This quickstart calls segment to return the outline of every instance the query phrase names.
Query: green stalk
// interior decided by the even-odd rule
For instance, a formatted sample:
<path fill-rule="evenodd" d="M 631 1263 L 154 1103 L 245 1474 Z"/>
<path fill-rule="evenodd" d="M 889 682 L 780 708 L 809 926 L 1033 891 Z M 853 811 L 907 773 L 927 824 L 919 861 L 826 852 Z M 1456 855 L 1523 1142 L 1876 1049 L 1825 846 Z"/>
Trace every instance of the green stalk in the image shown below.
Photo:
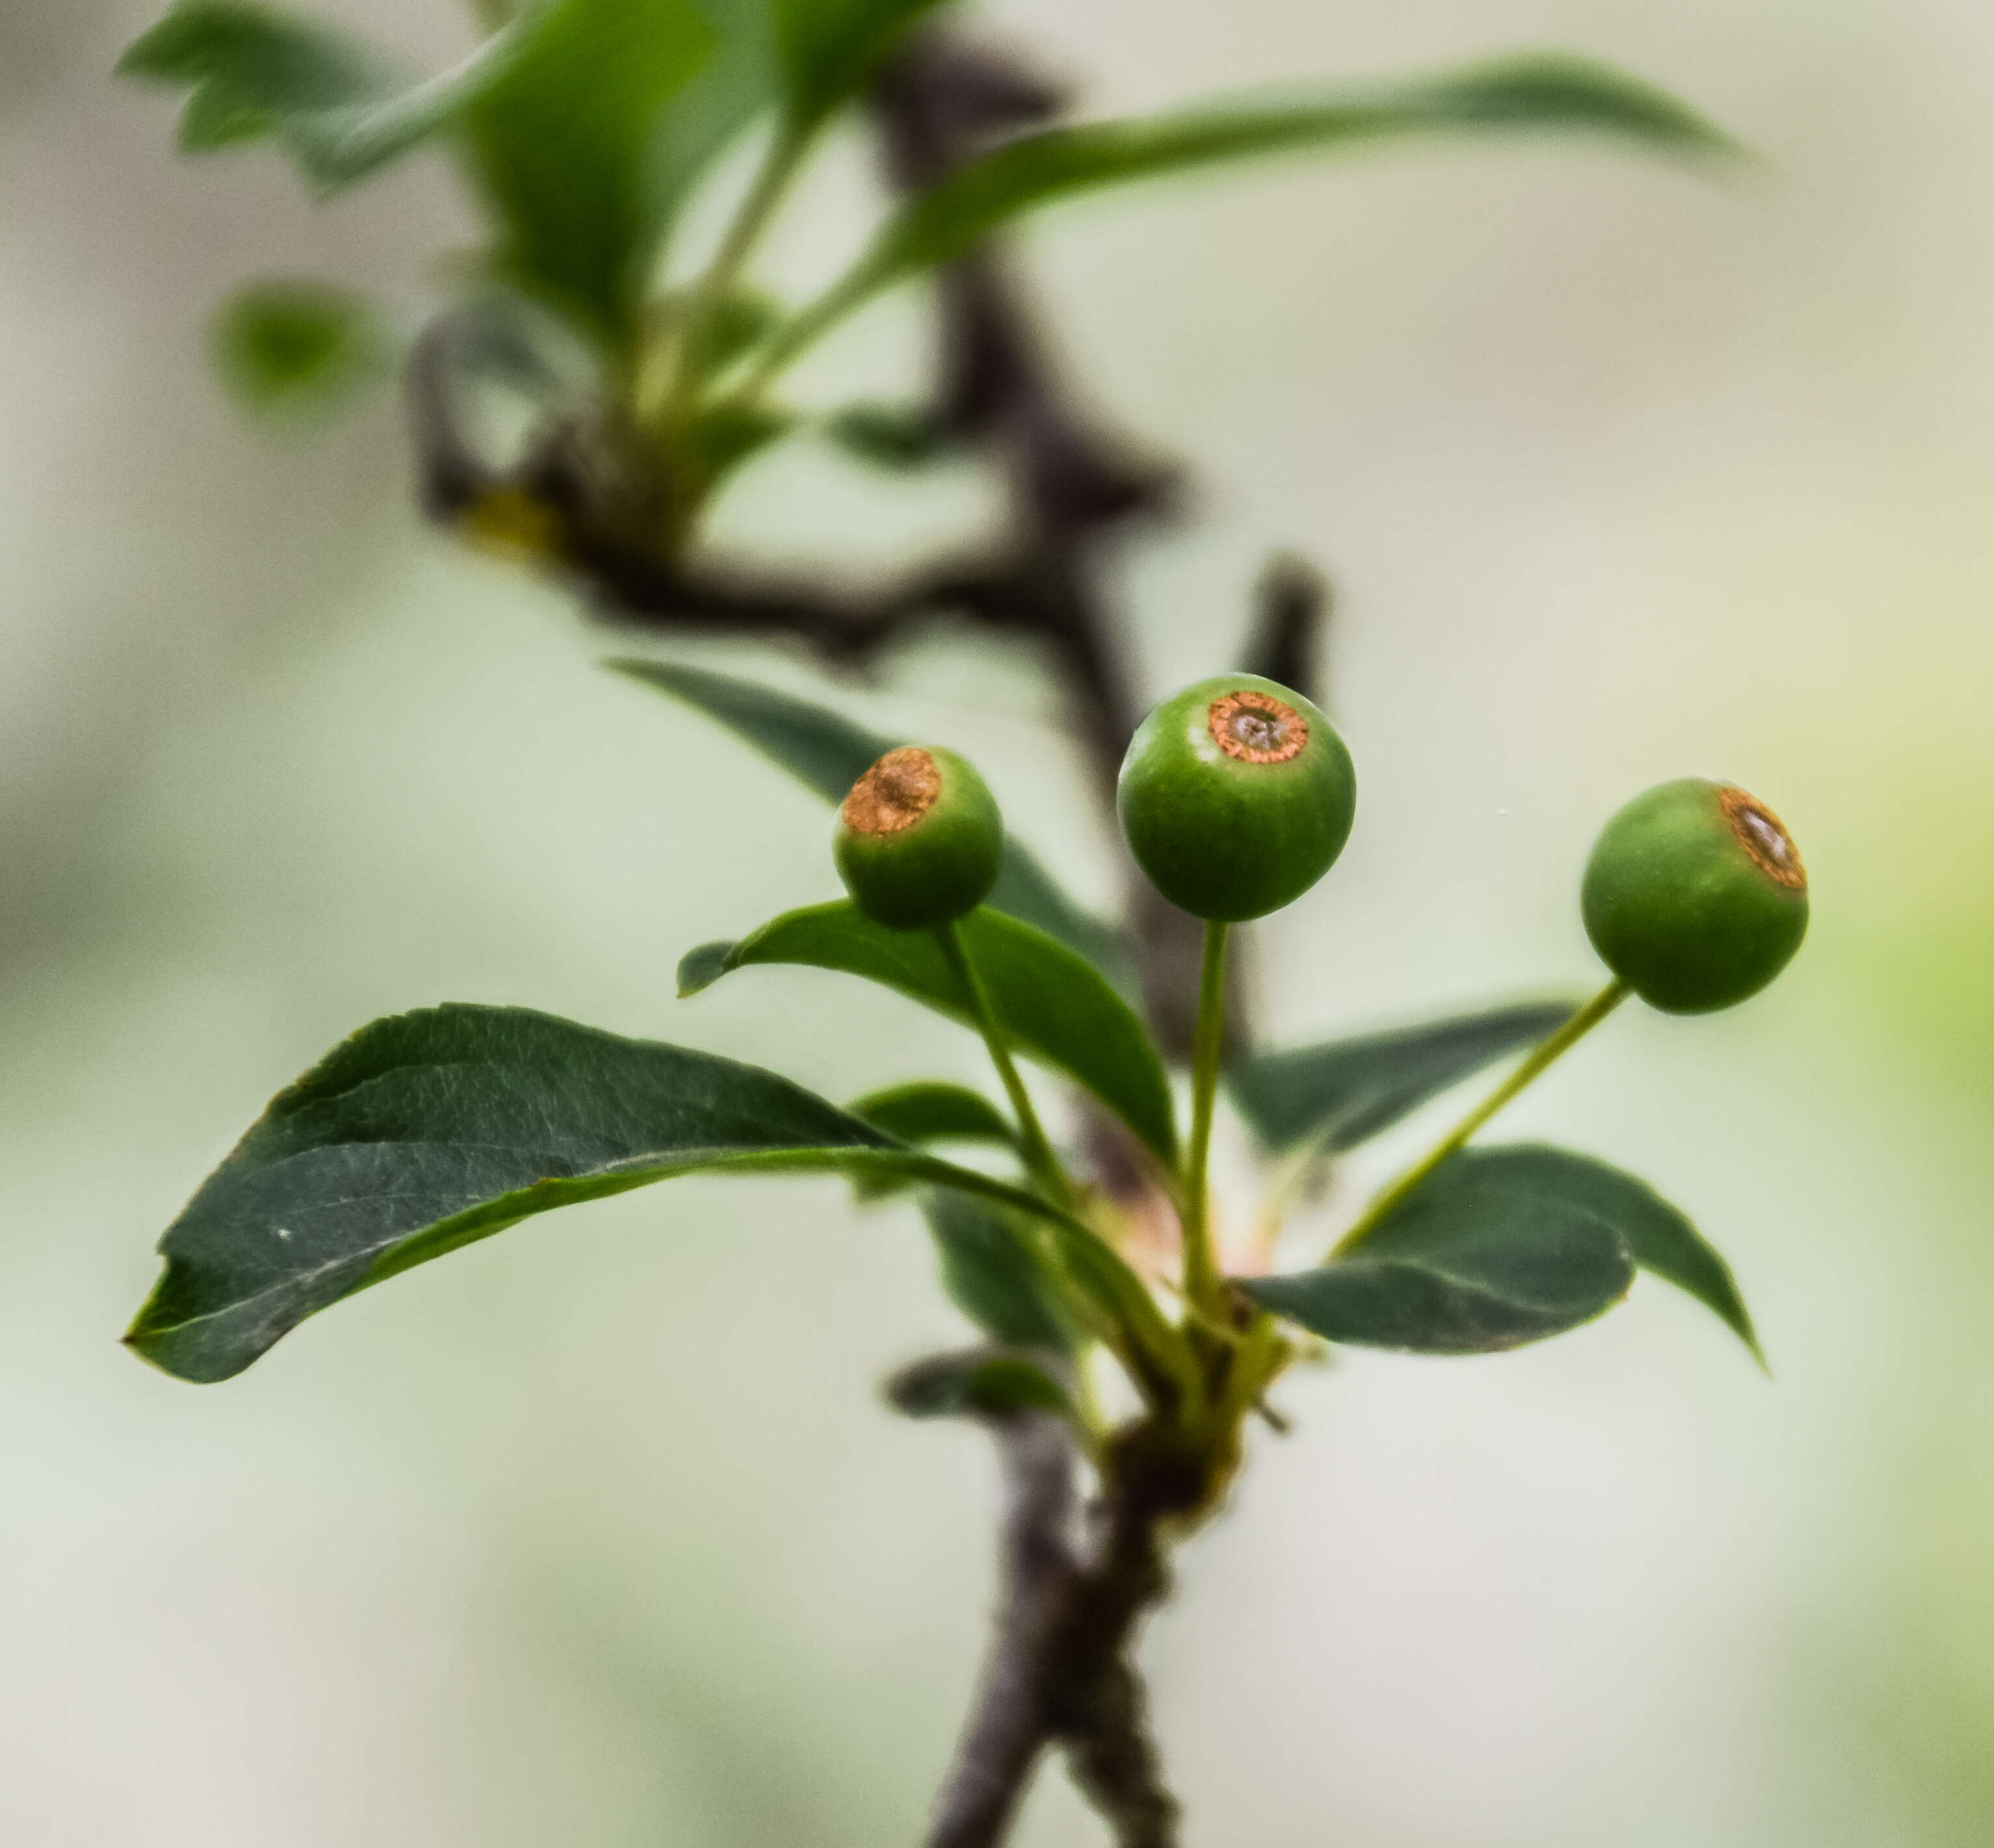
<path fill-rule="evenodd" d="M 1626 999 L 1630 990 L 1616 978 L 1534 1048 L 1520 1065 L 1418 1163 L 1383 1191 L 1333 1249 L 1331 1257 L 1345 1257 L 1362 1246 L 1391 1212 L 1449 1157 L 1461 1148 L 1478 1130 Z"/>
<path fill-rule="evenodd" d="M 1192 1125 L 1185 1172 L 1184 1203 L 1181 1216 L 1184 1291 L 1187 1304 L 1195 1310 L 1211 1311 L 1218 1306 L 1221 1294 L 1220 1274 L 1211 1231 L 1208 1174 L 1209 1147 L 1223 1047 L 1225 961 L 1230 926 L 1221 921 L 1208 921 L 1205 929 L 1198 1009 L 1194 1040 Z"/>
<path fill-rule="evenodd" d="M 662 402 L 653 414 L 663 423 L 684 410 L 695 396 L 699 383 L 692 365 L 694 356 L 776 211 L 812 140 L 810 132 L 787 125 L 779 129 L 693 294 L 670 344 L 673 362 Z"/>
<path fill-rule="evenodd" d="M 1070 1211 L 1074 1202 L 1074 1190 L 1051 1147 L 999 1027 L 988 996 L 969 957 L 956 920 L 936 927 L 934 934 L 950 967 L 969 999 L 971 1010 L 1018 1120 L 1023 1153 L 1028 1167 L 1051 1202 Z"/>
<path fill-rule="evenodd" d="M 864 302 L 879 286 L 875 255 L 869 251 L 824 292 L 779 330 L 731 396 L 739 402 L 752 402 L 789 365 L 846 314 Z"/>

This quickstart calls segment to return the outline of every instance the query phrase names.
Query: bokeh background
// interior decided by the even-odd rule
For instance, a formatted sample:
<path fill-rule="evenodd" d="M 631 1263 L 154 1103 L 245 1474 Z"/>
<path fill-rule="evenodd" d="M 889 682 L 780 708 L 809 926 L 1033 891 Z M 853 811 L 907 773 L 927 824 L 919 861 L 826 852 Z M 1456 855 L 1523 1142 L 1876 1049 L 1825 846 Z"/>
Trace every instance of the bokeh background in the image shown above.
<path fill-rule="evenodd" d="M 1309 73 L 1387 71 L 1539 43 L 1602 55 L 1677 89 L 1765 156 L 1723 183 L 1570 144 L 1302 162 L 1074 208 L 1031 232 L 1029 260 L 1098 400 L 1199 470 L 1196 520 L 1129 557 L 1120 594 L 1151 689 L 1225 664 L 1271 547 L 1318 556 L 1340 587 L 1332 698 L 1364 777 L 1360 830 L 1336 876 L 1262 934 L 1270 1030 L 1283 1041 L 1595 978 L 1573 897 L 1591 831 L 1627 793 L 1688 772 L 1745 780 L 1787 815 L 1814 874 L 1814 934 L 1780 986 L 1735 1015 L 1684 1024 L 1630 1010 L 1510 1117 L 1648 1174 L 1732 1256 L 1774 1363 L 1769 1385 L 1711 1317 L 1652 1281 L 1602 1323 L 1514 1357 L 1443 1363 L 1359 1354 L 1281 1388 L 1295 1435 L 1259 1440 L 1233 1513 L 1183 1555 L 1182 1593 L 1146 1642 L 1161 1730 L 1200 1846 L 1961 1848 L 1994 1834 L 1994 12 L 1953 0 L 1449 0 L 1329 8 L 1289 0 L 1001 0 L 984 14 L 1117 110 Z M 415 323 L 471 218 L 440 157 L 317 208 L 273 155 L 172 160 L 169 102 L 106 77 L 149 0 L 3 0 L 0 48 L 0 1839 L 42 1845 L 862 1845 L 913 1840 L 974 1677 L 990 1587 L 992 1472 L 973 1432 L 896 1422 L 875 1395 L 884 1370 L 957 1332 L 910 1215 L 857 1215 L 831 1185 L 680 1183 L 537 1222 L 342 1306 L 228 1387 L 195 1390 L 149 1373 L 115 1344 L 152 1274 L 156 1233 L 275 1087 L 361 1020 L 441 998 L 520 1002 L 776 1064 L 834 1094 L 973 1061 L 944 1026 L 836 978 L 762 971 L 683 1006 L 670 997 L 677 954 L 834 889 L 821 809 L 692 719 L 591 665 L 610 647 L 565 599 L 422 529 L 391 395 L 322 434 L 245 426 L 206 369 L 211 307 L 240 279 L 303 273 L 375 286 Z M 944 631 L 850 706 L 972 749 L 1026 832 L 1081 891 L 1107 898 L 1105 846 L 1032 667 Z M 801 444 L 742 478 L 720 523 L 757 545 L 862 566 L 987 516 L 973 473 L 889 488 Z M 785 219 L 769 273 L 799 284 L 827 271 L 874 205 L 868 156 L 853 140 Z M 913 294 L 884 304 L 811 363 L 810 396 L 918 380 L 925 323 Z M 449 7 L 340 0 L 338 15 L 432 60 L 467 43 Z M 1099 1839 L 1054 1776 L 1020 1836 L 1033 1848 Z M 1430 1128 L 1419 1123 L 1347 1177 L 1346 1204 Z"/>

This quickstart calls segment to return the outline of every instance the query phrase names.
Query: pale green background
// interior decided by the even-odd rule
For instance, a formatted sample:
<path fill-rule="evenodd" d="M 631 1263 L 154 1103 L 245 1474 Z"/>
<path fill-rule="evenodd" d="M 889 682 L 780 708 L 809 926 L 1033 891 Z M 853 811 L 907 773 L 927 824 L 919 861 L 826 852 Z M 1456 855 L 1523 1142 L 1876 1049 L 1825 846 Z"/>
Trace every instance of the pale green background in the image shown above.
<path fill-rule="evenodd" d="M 1278 544 L 1322 557 L 1341 589 L 1333 698 L 1363 778 L 1359 830 L 1334 877 L 1264 934 L 1283 1037 L 1595 975 L 1572 897 L 1590 834 L 1618 800 L 1664 775 L 1735 776 L 1787 815 L 1814 876 L 1815 931 L 1779 989 L 1730 1017 L 1676 1023 L 1631 1010 L 1512 1116 L 1649 1174 L 1731 1253 L 1777 1370 L 1769 1386 L 1709 1316 L 1652 1282 L 1601 1325 L 1519 1356 L 1449 1363 L 1362 1355 L 1280 1389 L 1297 1435 L 1259 1441 L 1233 1514 L 1183 1556 L 1183 1593 L 1144 1647 L 1194 1848 L 1964 1848 L 1994 1835 L 1994 11 L 1960 0 L 1444 0 L 1410 8 L 1264 0 L 1012 0 L 990 13 L 1115 109 L 1314 72 L 1387 70 L 1547 42 L 1611 57 L 1679 90 L 1764 153 L 1759 171 L 1721 185 L 1575 146 L 1300 165 L 1074 210 L 1033 233 L 1030 259 L 1101 402 L 1201 468 L 1197 523 L 1130 559 L 1120 589 L 1153 689 L 1225 663 L 1258 561 Z M 300 269 L 379 285 L 413 323 L 469 217 L 437 160 L 317 210 L 272 156 L 170 162 L 168 104 L 105 78 L 149 3 L 3 0 L 0 79 L 0 1839 L 23 1846 L 858 1848 L 913 1840 L 973 1675 L 989 1586 L 990 1469 L 973 1434 L 892 1421 L 875 1380 L 954 1328 L 908 1215 L 855 1215 L 830 1185 L 684 1183 L 541 1222 L 341 1308 L 224 1388 L 172 1383 L 118 1350 L 159 1227 L 275 1086 L 365 1018 L 442 997 L 526 1003 L 770 1061 L 833 1092 L 973 1061 L 944 1027 L 836 978 L 765 971 L 682 1007 L 670 995 L 678 952 L 834 889 L 821 809 L 682 715 L 589 666 L 606 649 L 564 600 L 422 530 L 389 398 L 319 438 L 245 428 L 204 372 L 205 317 L 236 279 Z M 1108 864 L 1030 672 L 940 638 L 899 660 L 868 711 L 975 749 L 1025 833 L 1096 896 Z M 803 447 L 742 483 L 721 523 L 802 557 L 882 558 L 982 516 L 972 478 L 893 497 Z M 848 148 L 783 228 L 778 269 L 799 283 L 827 269 L 870 209 L 865 160 Z M 914 299 L 887 304 L 812 363 L 812 399 L 919 375 Z M 337 10 L 432 58 L 463 43 L 451 13 L 351 0 Z M 1099 1839 L 1054 1779 L 1022 1836 L 1036 1848 Z M 1417 1130 L 1348 1178 L 1354 1200 Z"/>

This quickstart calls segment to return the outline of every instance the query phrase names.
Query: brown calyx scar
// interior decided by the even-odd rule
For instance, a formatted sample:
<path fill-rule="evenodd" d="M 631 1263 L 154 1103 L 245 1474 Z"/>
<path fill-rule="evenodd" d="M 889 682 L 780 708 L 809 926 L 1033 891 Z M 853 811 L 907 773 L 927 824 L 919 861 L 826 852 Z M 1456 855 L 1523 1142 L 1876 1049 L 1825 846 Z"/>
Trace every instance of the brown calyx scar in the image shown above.
<path fill-rule="evenodd" d="M 1308 742 L 1309 730 L 1307 721 L 1292 708 L 1270 695 L 1252 690 L 1241 690 L 1223 695 L 1210 704 L 1207 717 L 1210 734 L 1221 749 L 1237 761 L 1256 764 L 1280 763 L 1296 757 Z"/>
<path fill-rule="evenodd" d="M 930 753 L 919 747 L 902 747 L 887 753 L 875 761 L 847 794 L 840 813 L 845 825 L 855 833 L 879 836 L 901 831 L 912 826 L 930 811 L 940 794 L 941 782 L 940 770 Z"/>
<path fill-rule="evenodd" d="M 1806 872 L 1793 839 L 1778 816 L 1746 791 L 1734 786 L 1725 786 L 1718 790 L 1719 803 L 1732 831 L 1756 864 L 1774 882 L 1792 890 L 1805 891 L 1807 886 Z"/>

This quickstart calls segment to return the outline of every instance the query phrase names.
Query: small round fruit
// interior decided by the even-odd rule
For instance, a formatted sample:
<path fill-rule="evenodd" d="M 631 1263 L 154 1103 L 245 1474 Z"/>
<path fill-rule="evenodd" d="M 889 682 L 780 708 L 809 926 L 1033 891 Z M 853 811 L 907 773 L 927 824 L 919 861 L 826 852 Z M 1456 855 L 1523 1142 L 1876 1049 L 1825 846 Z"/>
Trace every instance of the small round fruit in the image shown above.
<path fill-rule="evenodd" d="M 1183 910 L 1210 921 L 1233 922 L 1256 918 L 1287 906 L 1314 884 L 1336 860 L 1351 831 L 1356 797 L 1353 764 L 1343 741 L 1321 711 L 1297 693 L 1261 677 L 1235 674 L 1199 682 L 1154 708 L 1136 731 L 1119 773 L 1117 804 L 1122 828 L 1139 866 L 1163 897 Z"/>
<path fill-rule="evenodd" d="M 1670 1013 L 1701 1013 L 1733 1006 L 1769 985 L 1796 953 L 1807 930 L 1809 908 L 1806 874 L 1794 842 L 1776 814 L 1743 789 L 1698 778 L 1660 784 L 1631 801 L 1608 821 L 1588 860 L 1581 886 L 1581 914 L 1592 945 L 1617 977 L 1652 1006 Z"/>
<path fill-rule="evenodd" d="M 843 802 L 833 852 L 840 875 L 856 905 L 875 921 L 901 931 L 931 927 L 962 916 L 982 902 L 996 879 L 1002 847 L 1003 827 L 997 804 L 975 768 L 955 753 L 940 748 L 903 747 L 883 754 L 855 783 Z"/>

